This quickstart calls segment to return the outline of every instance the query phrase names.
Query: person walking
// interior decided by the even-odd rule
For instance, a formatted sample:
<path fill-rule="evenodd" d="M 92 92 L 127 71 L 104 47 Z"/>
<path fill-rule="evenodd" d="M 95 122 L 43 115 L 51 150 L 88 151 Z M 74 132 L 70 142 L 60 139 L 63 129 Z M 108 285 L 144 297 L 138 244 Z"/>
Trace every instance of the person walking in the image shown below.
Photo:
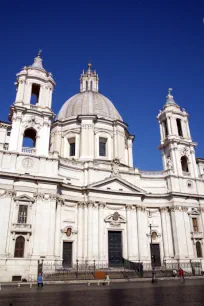
<path fill-rule="evenodd" d="M 179 274 L 181 282 L 184 282 L 184 270 L 183 272 L 182 268 L 179 269 Z"/>
<path fill-rule="evenodd" d="M 37 280 L 38 289 L 39 287 L 43 288 L 43 276 L 40 274 L 39 273 Z"/>

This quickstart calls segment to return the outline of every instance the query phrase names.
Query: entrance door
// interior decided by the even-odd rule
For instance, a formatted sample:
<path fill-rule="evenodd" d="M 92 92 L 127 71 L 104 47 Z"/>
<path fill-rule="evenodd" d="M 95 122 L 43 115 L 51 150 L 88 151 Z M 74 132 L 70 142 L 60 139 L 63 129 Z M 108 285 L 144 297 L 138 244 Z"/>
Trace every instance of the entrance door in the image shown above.
<path fill-rule="evenodd" d="M 121 266 L 123 262 L 122 261 L 122 242 L 121 231 L 109 231 L 108 234 L 108 244 L 109 266 L 113 266 L 111 267 L 117 266 Z"/>
<path fill-rule="evenodd" d="M 63 267 L 71 267 L 72 263 L 72 242 L 63 242 Z"/>
<path fill-rule="evenodd" d="M 152 254 L 150 255 L 154 255 L 154 260 L 155 266 L 161 266 L 160 251 L 160 249 L 159 244 L 152 244 Z M 150 251 L 151 249 L 151 243 L 150 245 Z"/>

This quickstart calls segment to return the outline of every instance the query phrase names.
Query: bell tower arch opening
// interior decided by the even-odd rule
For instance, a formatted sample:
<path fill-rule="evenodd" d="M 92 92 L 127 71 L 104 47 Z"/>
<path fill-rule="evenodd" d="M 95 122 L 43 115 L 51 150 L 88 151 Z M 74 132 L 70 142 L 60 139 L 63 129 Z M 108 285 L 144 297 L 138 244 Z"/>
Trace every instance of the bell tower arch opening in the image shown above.
<path fill-rule="evenodd" d="M 31 93 L 31 97 L 30 104 L 34 105 L 38 104 L 39 100 L 40 89 L 40 85 L 38 84 L 33 83 L 32 86 Z"/>
<path fill-rule="evenodd" d="M 24 131 L 23 140 L 23 147 L 26 148 L 24 147 L 31 148 L 35 148 L 36 146 L 36 138 L 37 134 L 35 129 L 31 128 L 29 128 Z"/>

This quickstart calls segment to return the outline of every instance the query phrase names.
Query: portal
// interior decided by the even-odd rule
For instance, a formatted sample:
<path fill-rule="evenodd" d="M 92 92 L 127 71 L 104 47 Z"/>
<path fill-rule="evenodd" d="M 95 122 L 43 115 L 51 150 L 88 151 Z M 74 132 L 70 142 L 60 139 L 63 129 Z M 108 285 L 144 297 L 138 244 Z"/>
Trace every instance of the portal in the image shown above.
<path fill-rule="evenodd" d="M 109 266 L 111 267 L 118 266 L 122 266 L 123 262 L 122 257 L 122 232 L 120 231 L 108 231 L 108 248 L 109 262 Z"/>
<path fill-rule="evenodd" d="M 63 267 L 71 267 L 72 265 L 72 242 L 63 242 Z"/>

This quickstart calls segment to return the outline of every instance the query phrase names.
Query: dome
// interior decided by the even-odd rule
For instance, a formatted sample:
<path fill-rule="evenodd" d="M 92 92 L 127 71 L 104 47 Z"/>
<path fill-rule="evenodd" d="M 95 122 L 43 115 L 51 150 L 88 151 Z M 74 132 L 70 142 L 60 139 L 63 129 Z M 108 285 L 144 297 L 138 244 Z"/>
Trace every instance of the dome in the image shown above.
<path fill-rule="evenodd" d="M 81 92 L 75 95 L 66 101 L 59 112 L 57 116 L 58 121 L 59 120 L 63 120 L 67 119 L 71 117 L 75 117 L 79 115 L 96 115 L 100 117 L 102 117 L 113 120 L 121 120 L 122 122 L 122 118 L 117 110 L 113 104 L 108 98 L 97 92 L 89 91 L 84 91 L 86 92 Z"/>
<path fill-rule="evenodd" d="M 98 75 L 94 69 L 94 72 L 91 68 L 92 65 L 89 62 L 87 71 L 81 74 L 80 83 L 80 92 L 69 99 L 65 102 L 58 114 L 57 120 L 63 120 L 81 115 L 95 115 L 112 120 L 118 120 L 122 121 L 122 118 L 117 110 L 113 104 L 109 99 L 98 92 L 99 80 Z"/>

